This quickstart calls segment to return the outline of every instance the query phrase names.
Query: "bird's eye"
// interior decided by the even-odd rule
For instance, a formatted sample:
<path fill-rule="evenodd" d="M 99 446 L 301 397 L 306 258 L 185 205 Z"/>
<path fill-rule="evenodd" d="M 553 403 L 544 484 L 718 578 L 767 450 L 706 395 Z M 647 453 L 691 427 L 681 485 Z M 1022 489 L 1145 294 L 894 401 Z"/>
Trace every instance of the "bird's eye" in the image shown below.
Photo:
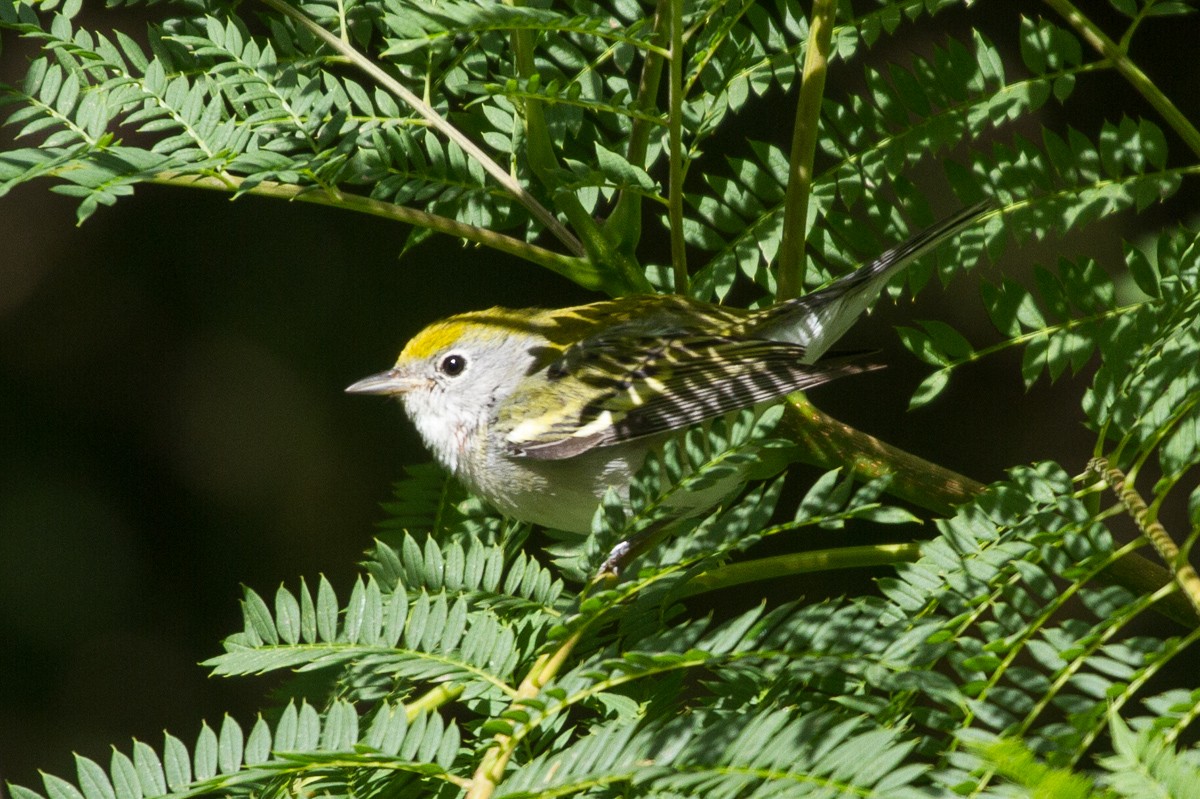
<path fill-rule="evenodd" d="M 466 366 L 466 360 L 462 355 L 456 354 L 451 354 L 444 357 L 441 361 L 438 368 L 444 374 L 451 377 L 457 376 L 463 372 Z"/>

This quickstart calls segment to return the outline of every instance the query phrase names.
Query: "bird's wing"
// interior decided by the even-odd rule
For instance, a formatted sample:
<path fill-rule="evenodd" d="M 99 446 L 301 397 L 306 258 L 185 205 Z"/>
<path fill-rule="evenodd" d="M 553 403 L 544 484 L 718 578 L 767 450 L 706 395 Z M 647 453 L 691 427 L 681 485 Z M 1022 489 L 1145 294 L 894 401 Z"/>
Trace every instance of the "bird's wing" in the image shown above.
<path fill-rule="evenodd" d="M 765 340 L 693 335 L 625 339 L 590 342 L 587 347 L 573 348 L 547 368 L 547 379 L 561 383 L 555 396 L 590 398 L 575 410 L 568 401 L 514 423 L 507 438 L 511 455 L 541 460 L 565 459 L 593 449 L 691 426 L 698 422 L 825 383 L 842 376 L 878 368 L 841 359 L 815 365 L 801 364 L 804 348 L 791 344 Z"/>

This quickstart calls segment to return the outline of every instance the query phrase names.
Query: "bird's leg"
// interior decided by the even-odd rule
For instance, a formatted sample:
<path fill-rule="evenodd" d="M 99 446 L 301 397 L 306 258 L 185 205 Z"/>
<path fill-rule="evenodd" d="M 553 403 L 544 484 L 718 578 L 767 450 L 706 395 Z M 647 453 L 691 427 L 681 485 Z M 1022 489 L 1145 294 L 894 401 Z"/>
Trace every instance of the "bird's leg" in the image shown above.
<path fill-rule="evenodd" d="M 653 547 L 669 533 L 673 524 L 678 519 L 663 519 L 655 522 L 616 544 L 610 551 L 607 557 L 597 571 L 593 583 L 609 578 L 617 578 L 626 565 L 640 555 Z"/>

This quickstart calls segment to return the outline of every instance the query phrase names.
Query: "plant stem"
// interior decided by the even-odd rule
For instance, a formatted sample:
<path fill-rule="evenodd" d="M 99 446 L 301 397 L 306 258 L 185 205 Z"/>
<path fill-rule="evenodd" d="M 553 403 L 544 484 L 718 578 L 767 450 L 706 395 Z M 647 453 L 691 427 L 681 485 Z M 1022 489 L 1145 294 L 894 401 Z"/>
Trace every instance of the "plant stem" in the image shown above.
<path fill-rule="evenodd" d="M 433 711 L 452 701 L 456 700 L 464 691 L 464 685 L 447 683 L 436 686 L 412 701 L 403 703 L 408 721 L 414 721 L 419 714 Z"/>
<path fill-rule="evenodd" d="M 1158 87 L 1129 57 L 1126 51 L 1110 38 L 1093 22 L 1082 13 L 1068 0 L 1044 0 L 1047 4 L 1066 20 L 1084 41 L 1103 56 L 1150 104 L 1196 155 L 1200 157 L 1200 132 Z"/>
<path fill-rule="evenodd" d="M 504 770 L 512 755 L 517 742 L 513 735 L 497 734 L 492 745 L 486 753 L 472 777 L 466 799 L 487 799 L 493 794 L 503 775 Z M 572 650 L 582 637 L 586 629 L 586 624 L 578 629 L 561 643 L 557 649 L 538 658 L 519 687 L 511 707 L 518 707 L 522 700 L 534 698 L 561 670 Z"/>
<path fill-rule="evenodd" d="M 863 482 L 888 474 L 893 475 L 887 493 L 942 516 L 953 514 L 957 506 L 969 502 L 987 489 L 983 484 L 895 447 L 832 418 L 801 397 L 790 401 L 782 423 L 791 440 L 801 446 L 804 461 L 827 469 L 843 467 Z M 1100 575 L 1110 583 L 1120 585 L 1140 594 L 1155 591 L 1172 580 L 1172 575 L 1164 568 L 1137 554 L 1129 554 L 1103 570 Z M 1160 613 L 1190 629 L 1197 627 L 1197 617 L 1187 599 L 1177 593 L 1154 606 Z"/>
<path fill-rule="evenodd" d="M 613 241 L 618 250 L 632 253 L 639 243 L 642 227 L 642 195 L 637 192 L 622 189 L 612 212 L 604 225 L 609 240 Z M 639 83 L 635 110 L 648 113 L 657 107 L 657 96 L 665 59 L 661 53 L 651 50 L 646 52 Z M 640 117 L 633 117 L 625 159 L 631 164 L 647 169 L 646 159 L 651 132 L 654 128 L 650 122 Z M 653 26 L 653 42 L 658 45 L 666 46 L 668 12 L 667 7 L 671 0 L 658 0 Z"/>
<path fill-rule="evenodd" d="M 887 492 L 898 498 L 943 516 L 952 514 L 957 506 L 971 500 L 987 488 L 983 484 L 900 449 L 838 421 L 818 409 L 804 396 L 791 400 L 783 421 L 790 438 L 803 449 L 806 461 L 823 468 L 844 467 L 864 483 L 891 473 L 892 480 Z"/>
<path fill-rule="evenodd" d="M 1088 471 L 1100 477 L 1117 496 L 1144 536 L 1150 541 L 1173 574 L 1177 583 L 1199 618 L 1200 614 L 1200 577 L 1162 524 L 1153 517 L 1141 495 L 1118 468 L 1111 466 L 1106 458 L 1098 457 L 1091 460 L 1088 465 Z"/>
<path fill-rule="evenodd" d="M 583 256 L 585 252 L 583 245 L 555 216 L 522 187 L 518 181 L 459 130 L 452 125 L 433 108 L 348 43 L 323 28 L 283 0 L 259 0 L 307 29 L 386 89 L 401 99 L 418 113 L 436 130 L 448 138 L 475 160 L 576 256 Z"/>
<path fill-rule="evenodd" d="M 621 285 L 615 288 L 615 293 L 648 289 L 642 270 L 627 253 L 618 253 L 599 225 L 573 192 L 563 190 L 558 176 L 560 168 L 545 119 L 543 101 L 531 95 L 523 104 L 526 138 L 526 156 L 532 170 L 553 199 L 556 206 L 583 238 L 582 244 L 593 263 L 610 265 L 621 276 Z M 516 30 L 511 33 L 518 75 L 527 80 L 537 75 L 531 30 Z M 508 0 L 511 4 L 518 5 L 518 0 Z"/>
<path fill-rule="evenodd" d="M 669 189 L 668 193 L 671 255 L 674 280 L 674 289 L 677 294 L 686 294 L 688 290 L 688 275 L 683 228 L 683 185 L 682 120 L 683 93 L 682 80 L 684 51 L 683 44 L 683 0 L 669 0 L 670 52 L 668 135 L 669 139 Z"/>
<path fill-rule="evenodd" d="M 811 193 L 813 170 L 820 115 L 837 0 L 813 0 L 805 62 L 795 114 L 788 184 L 785 198 L 783 232 L 779 253 L 776 302 L 799 296 L 804 280 L 804 255 L 809 198 Z"/>
<path fill-rule="evenodd" d="M 243 188 L 244 179 L 233 175 L 207 176 L 185 175 L 165 172 L 154 176 L 148 182 L 164 185 L 179 186 L 285 199 L 351 210 L 421 227 L 490 247 L 546 268 L 589 289 L 606 290 L 610 277 L 600 272 L 586 259 L 563 255 L 497 232 L 459 222 L 443 216 L 329 188 L 313 188 L 262 180 L 248 188 Z"/>
<path fill-rule="evenodd" d="M 728 564 L 696 576 L 683 586 L 678 593 L 681 598 L 751 582 L 818 571 L 886 565 L 915 560 L 920 556 L 920 545 L 916 543 L 899 543 L 839 548 L 793 553 Z"/>

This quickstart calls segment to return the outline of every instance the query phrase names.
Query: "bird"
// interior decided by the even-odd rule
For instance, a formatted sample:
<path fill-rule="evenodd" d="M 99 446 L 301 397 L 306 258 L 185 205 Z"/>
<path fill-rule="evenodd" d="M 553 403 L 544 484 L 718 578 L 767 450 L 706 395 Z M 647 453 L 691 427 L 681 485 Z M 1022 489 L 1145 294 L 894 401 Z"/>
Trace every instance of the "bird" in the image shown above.
<path fill-rule="evenodd" d="M 713 304 L 681 295 L 660 294 L 629 295 L 561 309 L 501 308 L 465 312 L 431 324 L 407 341 L 393 367 L 350 384 L 346 393 L 396 396 L 435 459 L 474 493 L 508 517 L 571 533 L 589 534 L 596 507 L 610 488 L 623 494 L 650 450 L 692 425 L 745 408 L 759 407 L 841 377 L 880 368 L 849 357 L 820 359 L 873 301 L 890 278 L 942 242 L 976 222 L 991 207 L 986 201 L 953 214 L 825 287 L 798 298 L 751 310 Z M 738 484 L 736 480 L 709 489 L 710 496 L 693 498 L 698 506 L 709 507 Z"/>

